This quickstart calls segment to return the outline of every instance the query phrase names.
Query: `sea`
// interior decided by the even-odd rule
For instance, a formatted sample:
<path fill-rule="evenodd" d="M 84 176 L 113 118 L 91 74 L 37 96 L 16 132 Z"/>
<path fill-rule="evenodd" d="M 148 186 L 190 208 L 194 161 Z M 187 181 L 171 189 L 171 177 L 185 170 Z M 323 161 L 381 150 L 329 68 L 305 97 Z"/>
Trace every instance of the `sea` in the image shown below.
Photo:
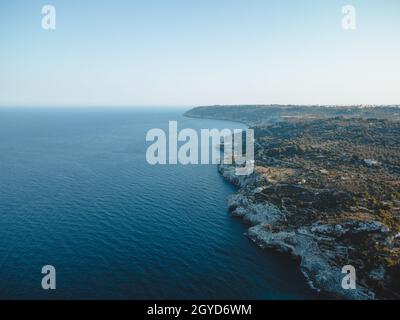
<path fill-rule="evenodd" d="M 310 289 L 296 262 L 286 256 L 258 248 L 245 235 L 247 226 L 227 212 L 227 198 L 237 191 L 219 175 L 215 165 L 150 165 L 146 159 L 147 142 L 146 135 L 150 129 L 160 128 L 168 132 L 168 121 L 177 121 L 178 129 L 242 129 L 243 124 L 224 121 L 187 118 L 183 116 L 185 109 L 168 107 L 114 108 L 9 107 L 0 109 L 0 299 L 317 299 L 319 295 Z M 56 290 L 44 290 L 42 286 L 42 268 L 47 265 L 54 266 L 56 273 Z"/>

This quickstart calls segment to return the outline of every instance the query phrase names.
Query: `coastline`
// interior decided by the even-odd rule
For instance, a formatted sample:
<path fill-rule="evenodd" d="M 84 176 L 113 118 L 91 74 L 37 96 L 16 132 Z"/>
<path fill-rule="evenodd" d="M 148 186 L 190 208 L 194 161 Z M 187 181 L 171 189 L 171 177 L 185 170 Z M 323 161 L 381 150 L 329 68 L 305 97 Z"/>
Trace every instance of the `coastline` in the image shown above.
<path fill-rule="evenodd" d="M 222 178 L 228 182 L 236 188 L 236 192 L 228 197 L 227 208 L 232 217 L 239 218 L 243 223 L 249 227 L 245 234 L 255 245 L 264 250 L 266 249 L 291 256 L 295 264 L 299 266 L 302 273 L 308 285 L 311 289 L 321 293 L 322 290 L 315 286 L 312 277 L 301 268 L 301 256 L 295 254 L 282 242 L 280 246 L 273 245 L 272 241 L 267 241 L 263 236 L 264 232 L 263 225 L 270 224 L 281 220 L 284 216 L 280 209 L 272 204 L 266 204 L 261 207 L 253 207 L 249 199 L 248 195 L 244 195 L 245 189 L 251 185 L 256 180 L 257 172 L 249 176 L 237 176 L 233 165 L 225 165 L 219 164 L 217 169 Z M 229 119 L 192 115 L 186 115 L 189 110 L 183 115 L 186 117 L 196 119 L 220 120 L 224 121 L 235 122 L 250 127 L 250 124 L 243 121 L 234 121 Z M 331 295 L 328 290 L 322 293 L 327 296 Z"/>
<path fill-rule="evenodd" d="M 282 226 L 286 220 L 286 212 L 271 203 L 257 204 L 254 200 L 258 193 L 269 187 L 268 178 L 263 172 L 259 172 L 256 167 L 252 175 L 244 177 L 238 177 L 235 173 L 235 166 L 219 164 L 218 171 L 222 177 L 237 188 L 237 192 L 228 198 L 228 211 L 235 217 L 239 217 L 249 228 L 246 234 L 249 239 L 262 249 L 267 249 L 290 255 L 298 264 L 310 288 L 326 296 L 336 299 L 367 300 L 376 299 L 376 293 L 367 286 L 357 284 L 357 288 L 353 290 L 346 290 L 341 287 L 343 278 L 342 267 L 337 264 L 337 252 L 343 253 L 344 248 L 339 243 L 335 243 L 335 238 L 331 236 L 336 233 L 349 234 L 355 234 L 363 232 L 379 232 L 386 234 L 388 230 L 381 224 L 377 223 L 370 225 L 361 222 L 357 225 L 337 225 L 338 230 L 332 230 L 332 225 L 320 224 L 316 223 L 310 226 L 302 226 L 298 228 L 286 228 Z M 202 119 L 212 119 L 233 121 L 229 118 L 188 114 L 187 112 L 186 117 Z M 251 127 L 251 123 L 243 121 L 234 121 Z M 330 248 L 322 252 L 320 248 L 321 244 Z"/>
<path fill-rule="evenodd" d="M 360 300 L 367 300 L 375 298 L 375 293 L 362 286 L 358 286 L 356 290 L 344 290 L 341 286 L 343 275 L 340 268 L 334 264 L 319 250 L 318 243 L 331 240 L 314 234 L 316 230 L 312 230 L 308 227 L 299 228 L 298 230 L 280 230 L 282 222 L 286 219 L 285 214 L 282 210 L 270 203 L 258 204 L 254 203 L 254 196 L 259 192 L 261 187 L 258 187 L 260 181 L 265 182 L 264 177 L 256 170 L 251 176 L 243 178 L 235 175 L 235 167 L 230 165 L 219 165 L 218 170 L 223 178 L 238 188 L 238 192 L 228 198 L 228 209 L 232 216 L 241 218 L 243 222 L 250 226 L 246 234 L 249 239 L 262 249 L 269 249 L 281 253 L 290 255 L 298 264 L 310 288 L 326 296 L 330 296 L 336 298 Z"/>

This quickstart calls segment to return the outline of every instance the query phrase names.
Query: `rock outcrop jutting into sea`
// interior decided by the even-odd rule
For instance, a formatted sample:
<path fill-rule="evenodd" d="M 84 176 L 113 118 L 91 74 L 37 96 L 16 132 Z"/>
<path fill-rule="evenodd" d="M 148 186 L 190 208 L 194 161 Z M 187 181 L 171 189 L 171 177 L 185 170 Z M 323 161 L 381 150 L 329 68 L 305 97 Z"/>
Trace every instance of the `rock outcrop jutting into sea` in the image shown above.
<path fill-rule="evenodd" d="M 285 106 L 234 106 L 219 107 L 192 108 L 186 115 L 192 117 L 202 117 L 243 122 L 255 129 L 255 170 L 250 176 L 236 176 L 235 165 L 220 164 L 217 169 L 223 177 L 238 188 L 238 192 L 229 198 L 228 207 L 233 216 L 242 218 L 250 226 L 246 235 L 260 247 L 290 254 L 298 260 L 302 271 L 312 288 L 339 298 L 350 299 L 362 299 L 399 298 L 400 264 L 399 221 L 400 205 L 399 179 L 400 169 L 400 121 L 394 116 L 398 109 L 394 107 L 368 109 L 356 107 L 336 108 Z M 356 271 L 356 289 L 347 289 L 342 286 L 342 281 L 346 274 L 342 273 L 343 267 L 352 265 Z"/>

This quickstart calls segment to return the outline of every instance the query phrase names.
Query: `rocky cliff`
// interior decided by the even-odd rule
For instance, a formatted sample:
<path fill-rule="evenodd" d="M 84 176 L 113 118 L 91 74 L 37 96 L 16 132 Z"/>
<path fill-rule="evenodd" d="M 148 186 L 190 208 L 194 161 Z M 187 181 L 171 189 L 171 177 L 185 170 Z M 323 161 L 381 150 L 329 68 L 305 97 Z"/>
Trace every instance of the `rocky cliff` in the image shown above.
<path fill-rule="evenodd" d="M 338 298 L 351 299 L 398 299 L 400 295 L 400 122 L 386 119 L 365 119 L 361 116 L 357 117 L 359 110 L 345 110 L 355 118 L 329 116 L 343 111 L 330 109 L 324 117 L 302 119 L 298 116 L 294 119 L 281 118 L 272 120 L 266 116 L 267 107 L 253 107 L 251 115 L 247 115 L 247 107 L 213 107 L 193 109 L 186 115 L 193 116 L 243 121 L 255 129 L 255 172 L 248 176 L 236 176 L 234 165 L 219 165 L 218 170 L 223 177 L 238 188 L 238 192 L 228 200 L 229 211 L 250 225 L 247 234 L 249 238 L 261 247 L 287 253 L 299 261 L 300 268 L 312 287 Z M 342 280 L 347 275 L 342 273 L 342 267 L 352 265 L 356 271 L 356 289 L 346 289 L 342 288 Z M 388 115 L 392 109 L 385 108 L 381 110 L 362 111 L 362 114 Z M 318 114 L 324 113 L 324 109 L 318 108 Z M 301 114 L 297 107 L 293 112 Z M 284 114 L 289 113 L 286 107 Z M 257 119 L 256 123 L 249 119 Z"/>

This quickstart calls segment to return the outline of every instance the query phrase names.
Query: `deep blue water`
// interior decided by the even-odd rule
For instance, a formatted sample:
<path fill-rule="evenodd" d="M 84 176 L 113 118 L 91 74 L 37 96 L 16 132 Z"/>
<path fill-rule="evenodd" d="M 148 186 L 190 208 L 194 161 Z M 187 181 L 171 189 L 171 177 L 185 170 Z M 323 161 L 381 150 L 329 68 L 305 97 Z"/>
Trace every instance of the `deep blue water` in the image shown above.
<path fill-rule="evenodd" d="M 296 265 L 285 257 L 259 249 L 244 236 L 246 227 L 227 213 L 226 198 L 236 190 L 219 176 L 214 165 L 184 166 L 180 165 L 150 166 L 145 159 L 146 144 L 145 133 L 152 128 L 167 128 L 169 120 L 177 120 L 179 128 L 241 128 L 240 124 L 218 121 L 183 118 L 181 110 L 156 109 L 152 110 L 64 109 L 0 109 L 0 298 L 127 299 L 183 299 L 187 298 L 250 299 L 306 299 L 315 297 Z M 57 288 L 54 292 L 41 290 L 41 267 L 48 264 L 55 265 L 57 272 Z"/>

